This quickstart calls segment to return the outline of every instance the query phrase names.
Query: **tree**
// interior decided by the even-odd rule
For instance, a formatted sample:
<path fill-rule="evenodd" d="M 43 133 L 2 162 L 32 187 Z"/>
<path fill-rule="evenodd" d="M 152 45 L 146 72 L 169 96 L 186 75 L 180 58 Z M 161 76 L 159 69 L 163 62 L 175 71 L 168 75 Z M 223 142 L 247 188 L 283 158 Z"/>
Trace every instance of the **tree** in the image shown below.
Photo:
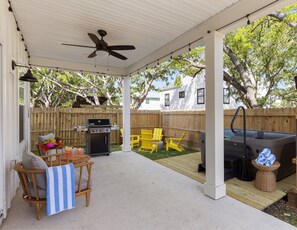
<path fill-rule="evenodd" d="M 295 90 L 291 87 L 294 83 L 294 76 L 296 72 L 297 55 L 296 42 L 297 35 L 296 24 L 297 15 L 296 11 L 297 5 L 296 3 L 285 8 L 278 12 L 273 13 L 256 21 L 248 26 L 240 28 L 226 36 L 224 49 L 225 55 L 225 66 L 232 77 L 246 89 L 246 93 L 243 91 L 237 91 L 238 97 L 249 107 L 254 107 L 277 106 L 275 103 L 276 99 L 281 97 L 282 88 L 285 87 L 287 91 Z"/>
<path fill-rule="evenodd" d="M 150 91 L 160 91 L 153 84 L 154 81 L 159 80 L 168 81 L 168 75 L 172 75 L 174 71 L 170 67 L 169 69 L 170 62 L 164 62 L 152 68 L 147 69 L 147 70 L 140 74 L 138 74 L 132 77 L 131 82 L 131 88 L 132 106 L 133 108 L 138 109 L 141 105 Z"/>
<path fill-rule="evenodd" d="M 225 39 L 224 50 L 225 55 L 224 60 L 224 80 L 229 84 L 231 92 L 249 108 L 272 106 L 277 106 L 276 99 L 285 98 L 288 102 L 295 94 L 293 84 L 297 69 L 297 50 L 296 43 L 297 33 L 296 29 L 297 23 L 297 2 L 279 11 L 271 14 L 256 21 L 245 27 L 240 28 L 226 35 Z M 170 67 L 183 74 L 194 77 L 204 73 L 205 66 L 204 57 L 204 47 L 199 47 L 189 52 L 185 53 L 175 58 L 171 63 Z"/>
<path fill-rule="evenodd" d="M 106 97 L 110 105 L 117 104 L 119 103 L 119 94 L 118 85 L 121 85 L 121 78 L 113 77 L 98 76 L 93 74 L 55 70 L 40 68 L 34 68 L 33 73 L 38 79 L 37 83 L 32 84 L 31 93 L 31 100 L 32 106 L 49 107 L 55 107 L 59 106 L 70 107 L 78 96 L 84 97 L 86 101 L 94 105 L 100 105 L 98 96 L 102 96 Z M 94 101 L 90 100 L 87 96 L 93 96 Z"/>
<path fill-rule="evenodd" d="M 88 102 L 93 105 L 100 105 L 98 97 L 101 96 L 106 97 L 109 105 L 119 105 L 121 101 L 122 91 L 122 77 L 106 76 L 86 73 L 47 69 L 41 68 L 33 68 L 32 70 L 34 75 L 39 80 L 31 86 L 31 103 L 33 107 L 55 107 L 59 106 L 66 107 L 71 107 L 77 96 L 84 98 Z M 154 81 L 159 80 L 167 81 L 166 73 L 167 74 L 171 73 L 167 67 L 169 63 L 163 63 L 153 68 L 150 68 L 141 74 L 137 74 L 131 78 L 131 88 L 132 106 L 137 109 L 139 108 L 150 90 L 158 90 L 153 84 Z M 89 99 L 91 95 L 94 99 L 93 101 Z"/>

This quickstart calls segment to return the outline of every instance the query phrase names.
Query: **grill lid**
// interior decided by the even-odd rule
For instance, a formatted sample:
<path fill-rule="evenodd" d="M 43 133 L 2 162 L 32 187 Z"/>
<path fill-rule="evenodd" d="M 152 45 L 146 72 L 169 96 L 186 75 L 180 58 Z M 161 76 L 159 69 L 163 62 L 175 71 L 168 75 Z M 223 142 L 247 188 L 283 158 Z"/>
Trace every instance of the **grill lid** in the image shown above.
<path fill-rule="evenodd" d="M 86 124 L 88 126 L 110 126 L 110 120 L 108 119 L 87 119 Z"/>

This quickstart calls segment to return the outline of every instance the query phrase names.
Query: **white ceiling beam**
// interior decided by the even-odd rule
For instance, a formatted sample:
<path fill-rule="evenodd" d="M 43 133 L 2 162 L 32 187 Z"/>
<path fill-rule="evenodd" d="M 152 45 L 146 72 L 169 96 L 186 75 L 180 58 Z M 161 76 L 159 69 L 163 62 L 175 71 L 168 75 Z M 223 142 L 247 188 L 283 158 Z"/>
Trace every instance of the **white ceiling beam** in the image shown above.
<path fill-rule="evenodd" d="M 221 32 L 221 33 L 225 34 L 241 26 L 246 25 L 247 19 L 244 17 L 249 14 L 250 20 L 255 20 L 272 12 L 288 5 L 296 1 L 293 0 L 281 0 L 277 1 L 273 0 L 242 0 L 231 6 L 208 20 L 182 35 L 176 39 L 157 50 L 152 53 L 141 60 L 133 64 L 126 69 L 126 74 L 135 73 L 139 70 L 143 70 L 147 64 L 151 64 L 148 67 L 156 65 L 157 60 L 162 61 L 168 60 L 170 57 L 170 53 L 174 51 L 173 56 L 176 56 L 188 50 L 187 44 L 191 44 L 192 48 L 203 42 L 202 40 L 192 42 L 202 37 L 209 31 L 213 31 L 217 30 Z M 228 26 L 220 30 L 218 29 L 223 27 L 235 21 L 237 22 Z M 260 9 L 271 3 L 273 3 L 266 8 Z M 243 17 L 243 19 L 238 21 L 237 20 Z M 183 50 L 179 48 L 184 47 Z M 257 12 L 253 14 L 256 10 Z"/>
<path fill-rule="evenodd" d="M 55 59 L 40 57 L 35 56 L 31 56 L 29 63 L 30 65 L 40 67 L 44 67 L 54 69 L 58 69 L 56 68 L 63 70 L 75 71 L 79 72 L 80 71 L 94 73 L 104 74 L 112 76 L 126 76 L 126 72 L 124 68 L 118 68 L 103 66 L 94 65 L 83 63 L 64 61 Z"/>

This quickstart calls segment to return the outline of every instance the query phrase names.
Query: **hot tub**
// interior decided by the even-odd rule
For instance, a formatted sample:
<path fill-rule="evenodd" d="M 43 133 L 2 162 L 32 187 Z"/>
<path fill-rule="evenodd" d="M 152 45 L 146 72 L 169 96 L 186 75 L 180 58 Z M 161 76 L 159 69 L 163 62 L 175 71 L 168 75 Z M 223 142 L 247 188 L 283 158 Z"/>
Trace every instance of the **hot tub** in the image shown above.
<path fill-rule="evenodd" d="M 265 131 L 250 130 L 246 130 L 246 143 L 248 151 L 249 159 L 250 160 L 257 158 L 260 152 L 265 148 L 269 148 L 274 155 L 276 156 L 276 160 L 281 164 L 280 168 L 275 172 L 277 181 L 282 179 L 296 172 L 295 166 L 292 162 L 292 158 L 296 157 L 295 133 L 288 133 Z M 224 136 L 225 137 L 224 144 L 224 155 L 225 159 L 242 159 L 244 155 L 244 147 L 243 130 L 236 130 L 236 133 L 234 133 L 229 129 L 224 129 Z M 205 160 L 206 162 L 205 153 L 205 132 L 201 130 L 201 162 L 203 163 L 199 164 L 198 171 L 202 171 L 205 166 Z M 238 174 L 238 167 L 235 167 L 235 169 L 231 176 L 226 175 L 226 169 L 225 172 L 225 179 L 232 177 L 236 177 Z M 256 169 L 249 163 L 250 171 L 252 172 L 252 176 L 254 179 L 256 173 Z M 225 164 L 226 167 L 226 161 Z"/>

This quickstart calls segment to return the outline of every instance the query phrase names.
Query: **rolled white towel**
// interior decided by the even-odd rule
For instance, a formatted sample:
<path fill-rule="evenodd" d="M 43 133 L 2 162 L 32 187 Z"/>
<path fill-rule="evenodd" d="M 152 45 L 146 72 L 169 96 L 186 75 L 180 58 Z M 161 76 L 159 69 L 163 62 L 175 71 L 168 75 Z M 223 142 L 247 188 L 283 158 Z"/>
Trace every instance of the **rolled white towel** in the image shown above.
<path fill-rule="evenodd" d="M 268 148 L 264 148 L 261 152 L 260 154 L 264 155 L 266 159 L 267 158 L 271 155 L 271 150 Z"/>
<path fill-rule="evenodd" d="M 275 155 L 273 154 L 269 148 L 264 148 L 259 154 L 258 158 L 256 159 L 256 163 L 261 165 L 272 166 L 274 162 L 276 159 Z"/>

